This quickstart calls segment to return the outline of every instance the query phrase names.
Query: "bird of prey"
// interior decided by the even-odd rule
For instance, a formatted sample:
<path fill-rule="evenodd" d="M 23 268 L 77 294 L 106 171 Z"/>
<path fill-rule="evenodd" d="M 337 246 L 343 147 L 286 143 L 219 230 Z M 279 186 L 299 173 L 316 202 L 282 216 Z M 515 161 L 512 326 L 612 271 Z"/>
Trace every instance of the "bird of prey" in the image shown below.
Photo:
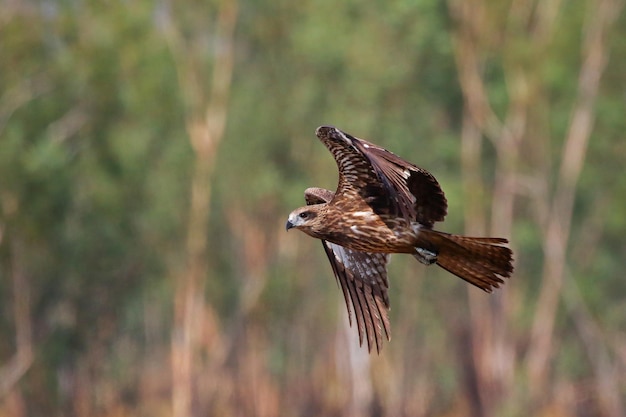
<path fill-rule="evenodd" d="M 434 230 L 432 224 L 443 220 L 447 212 L 447 200 L 436 179 L 427 171 L 366 140 L 360 139 L 331 126 L 321 126 L 316 131 L 317 136 L 333 155 L 339 170 L 339 180 L 336 192 L 320 188 L 309 188 L 305 190 L 306 205 L 290 213 L 286 225 L 287 230 L 295 228 L 321 241 L 336 278 L 342 289 L 348 312 L 350 324 L 352 324 L 351 307 L 354 311 L 361 346 L 365 337 L 370 352 L 375 344 L 378 353 L 382 349 L 383 336 L 390 340 L 388 284 L 386 266 L 391 253 L 411 254 L 420 262 L 427 265 L 436 264 L 453 274 L 487 292 L 499 287 L 513 272 L 513 255 L 505 238 L 472 237 L 450 234 Z"/>

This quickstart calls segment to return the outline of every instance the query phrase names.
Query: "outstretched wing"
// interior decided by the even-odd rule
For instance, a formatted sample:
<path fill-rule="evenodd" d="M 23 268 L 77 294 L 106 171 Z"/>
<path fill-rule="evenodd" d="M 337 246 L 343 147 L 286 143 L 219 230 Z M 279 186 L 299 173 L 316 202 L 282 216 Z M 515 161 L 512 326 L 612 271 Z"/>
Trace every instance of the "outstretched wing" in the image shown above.
<path fill-rule="evenodd" d="M 369 352 L 375 343 L 378 353 L 381 349 L 384 335 L 390 340 L 390 323 L 388 315 L 389 304 L 387 275 L 386 266 L 389 258 L 389 254 L 360 252 L 353 250 L 322 240 L 323 246 L 337 280 L 342 290 L 347 308 L 350 324 L 352 326 L 352 309 L 356 319 L 360 345 L 366 338 Z M 332 191 L 319 188 L 310 188 L 305 191 L 305 198 L 307 205 L 327 203 L 335 196 Z"/>
<path fill-rule="evenodd" d="M 342 196 L 359 195 L 368 203 L 377 214 L 389 214 L 403 217 L 408 221 L 417 221 L 429 228 L 435 222 L 443 220 L 447 211 L 447 202 L 444 194 L 435 178 L 427 171 L 404 160 L 392 153 L 372 143 L 352 136 L 334 127 L 323 126 L 316 129 L 316 135 L 332 153 L 338 165 L 340 177 L 337 194 Z"/>
<path fill-rule="evenodd" d="M 389 255 L 381 253 L 368 253 L 355 251 L 323 240 L 322 242 L 336 278 L 340 285 L 344 295 L 350 323 L 352 326 L 352 320 L 350 304 L 352 304 L 359 334 L 359 342 L 362 346 L 364 337 L 367 339 L 368 350 L 371 352 L 374 342 L 379 353 L 381 349 L 384 335 L 390 341 L 390 323 L 388 315 L 389 301 L 387 292 L 388 288 L 386 273 L 386 266 Z"/>

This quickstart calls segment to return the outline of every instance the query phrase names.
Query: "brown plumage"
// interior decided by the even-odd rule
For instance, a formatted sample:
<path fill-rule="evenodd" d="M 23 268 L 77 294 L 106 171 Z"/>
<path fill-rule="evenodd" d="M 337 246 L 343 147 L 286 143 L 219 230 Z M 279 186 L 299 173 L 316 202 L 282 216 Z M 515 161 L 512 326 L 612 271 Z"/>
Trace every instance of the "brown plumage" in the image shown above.
<path fill-rule="evenodd" d="M 511 250 L 507 247 L 508 241 L 502 238 L 469 237 L 444 233 L 431 229 L 434 223 L 443 220 L 447 212 L 447 201 L 436 179 L 428 172 L 369 142 L 354 137 L 333 127 L 323 126 L 316 130 L 316 134 L 334 156 L 339 169 L 339 182 L 336 193 L 318 187 L 305 190 L 306 206 L 295 210 L 288 216 L 287 229 L 296 228 L 315 238 L 321 239 L 336 278 L 342 288 L 351 323 L 351 310 L 354 310 L 360 342 L 365 338 L 370 352 L 374 345 L 379 352 L 382 347 L 383 335 L 390 339 L 388 285 L 386 267 L 390 253 L 408 253 L 426 265 L 435 263 L 460 278 L 488 292 L 498 287 L 513 271 Z"/>

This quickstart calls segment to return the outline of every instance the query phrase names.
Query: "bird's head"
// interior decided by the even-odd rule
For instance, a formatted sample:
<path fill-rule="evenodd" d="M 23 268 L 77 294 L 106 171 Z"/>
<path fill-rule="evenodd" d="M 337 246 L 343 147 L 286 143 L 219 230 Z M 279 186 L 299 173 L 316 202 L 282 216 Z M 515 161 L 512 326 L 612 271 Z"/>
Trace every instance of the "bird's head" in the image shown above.
<path fill-rule="evenodd" d="M 293 228 L 298 229 L 314 237 L 315 237 L 317 228 L 321 225 L 320 219 L 321 209 L 324 204 L 318 204 L 301 207 L 295 210 L 290 213 L 286 224 L 286 230 Z"/>

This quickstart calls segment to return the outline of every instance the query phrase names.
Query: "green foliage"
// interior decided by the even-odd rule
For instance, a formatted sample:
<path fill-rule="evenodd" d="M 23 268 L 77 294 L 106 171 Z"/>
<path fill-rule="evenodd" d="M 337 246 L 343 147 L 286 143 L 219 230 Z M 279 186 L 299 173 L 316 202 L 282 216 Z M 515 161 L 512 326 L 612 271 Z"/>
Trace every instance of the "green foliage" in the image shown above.
<path fill-rule="evenodd" d="M 167 357 L 174 275 L 184 261 L 193 152 L 188 140 L 185 116 L 189 104 L 181 92 L 180 75 L 164 34 L 162 14 L 171 12 L 165 5 L 142 2 L 63 2 L 5 6 L 11 17 L 0 22 L 0 336 L 0 365 L 8 361 L 16 345 L 11 277 L 19 264 L 28 280 L 36 360 L 21 382 L 27 415 L 66 414 L 74 406 L 62 375 L 87 375 L 111 397 L 99 401 L 120 402 L 144 412 L 139 385 L 147 380 L 141 360 L 158 362 Z M 433 172 L 444 187 L 451 207 L 445 230 L 462 232 L 464 203 L 460 164 L 463 103 L 451 35 L 455 23 L 441 1 L 256 1 L 240 4 L 235 65 L 226 132 L 213 166 L 206 301 L 217 310 L 217 329 L 239 349 L 239 340 L 257 341 L 244 346 L 268 363 L 269 374 L 285 386 L 298 382 L 312 390 L 302 375 L 315 374 L 315 381 L 339 378 L 318 363 L 341 350 L 335 344 L 340 297 L 320 245 L 297 233 L 284 234 L 284 219 L 290 210 L 303 204 L 303 190 L 310 186 L 334 187 L 338 178 L 333 159 L 314 137 L 314 128 L 327 123 L 372 140 Z M 621 15 L 609 37 L 610 58 L 595 107 L 596 121 L 576 199 L 570 251 L 567 279 L 577 286 L 587 307 L 610 335 L 625 327 L 623 272 L 626 193 L 625 158 L 626 23 Z M 488 98 L 497 116 L 505 118 L 511 108 L 509 69 L 519 65 L 537 85 L 529 118 L 537 122 L 528 133 L 540 133 L 520 155 L 520 170 L 532 177 L 540 160 L 547 159 L 549 183 L 553 188 L 576 94 L 586 1 L 565 2 L 553 39 L 537 56 L 522 27 L 506 27 L 507 5 L 490 2 L 489 23 L 507 35 L 504 53 L 493 38 L 483 68 Z M 408 387 L 431 383 L 431 415 L 442 415 L 456 403 L 462 384 L 455 333 L 468 323 L 465 288 L 446 274 L 431 272 L 408 259 L 391 264 L 393 316 L 397 369 L 409 364 L 420 368 L 403 376 Z M 544 261 L 543 234 L 529 198 L 516 199 L 513 239 L 518 265 L 512 284 L 518 292 L 515 328 L 509 331 L 519 351 L 524 351 Z M 208 67 L 219 55 L 219 40 L 195 37 L 191 28 L 216 25 L 217 3 L 187 2 L 173 7 L 182 23 L 184 39 L 194 42 L 194 58 Z M 558 379 L 587 382 L 594 378 L 573 324 L 564 312 L 558 319 L 560 352 L 555 369 Z M 487 140 L 482 148 L 482 177 L 491 186 L 499 156 Z M 264 285 L 250 311 L 242 312 L 248 286 L 256 279 Z M 254 243 L 237 228 L 242 218 L 255 227 Z M 591 231 L 599 233 L 592 248 L 579 247 Z M 245 367 L 225 354 L 224 369 Z M 197 88 L 208 89 L 212 73 L 207 70 Z M 434 375 L 433 382 L 416 379 L 421 371 Z M 170 381 L 166 365 L 158 378 Z M 170 388 L 158 386 L 156 398 Z"/>

